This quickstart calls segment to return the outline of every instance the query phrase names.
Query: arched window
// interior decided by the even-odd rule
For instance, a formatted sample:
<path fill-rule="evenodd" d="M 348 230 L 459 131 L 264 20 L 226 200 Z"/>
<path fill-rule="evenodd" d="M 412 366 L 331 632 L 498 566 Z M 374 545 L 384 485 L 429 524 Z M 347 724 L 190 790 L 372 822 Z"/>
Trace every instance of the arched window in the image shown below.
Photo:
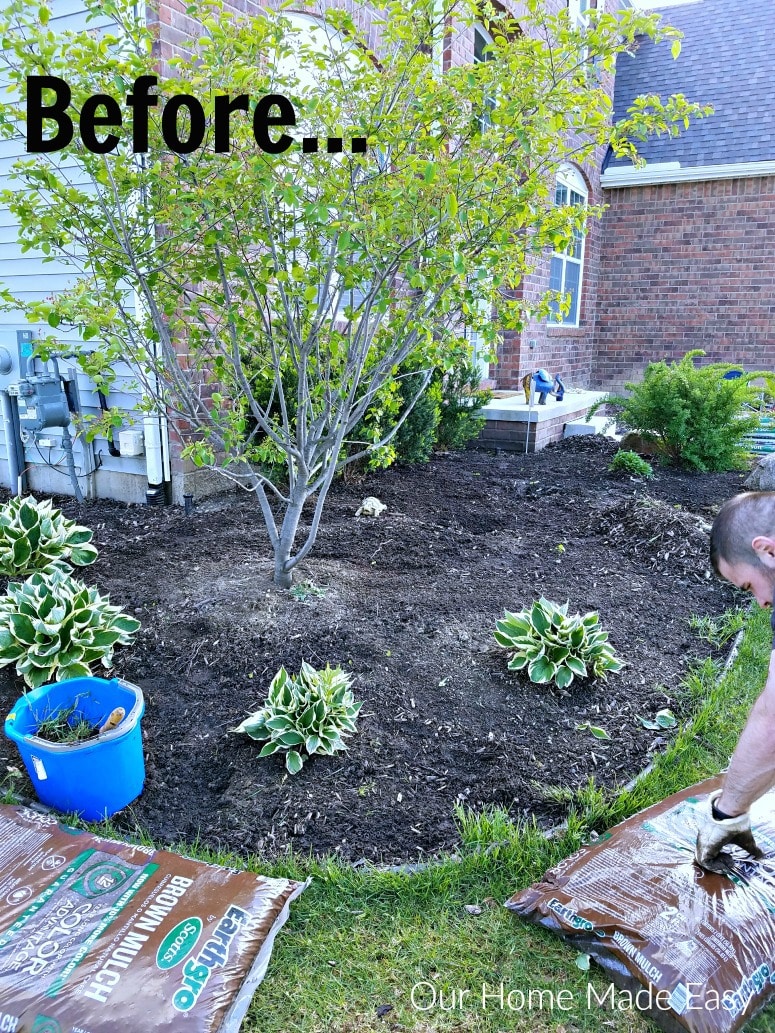
<path fill-rule="evenodd" d="M 579 326 L 581 292 L 585 244 L 585 234 L 581 229 L 575 229 L 572 243 L 563 251 L 552 254 L 550 272 L 550 290 L 570 296 L 570 307 L 566 314 L 562 312 L 558 303 L 552 303 L 551 323 L 575 327 Z M 555 193 L 555 203 L 559 206 L 586 206 L 588 198 L 587 187 L 579 171 L 571 166 L 565 166 L 558 172 Z"/>

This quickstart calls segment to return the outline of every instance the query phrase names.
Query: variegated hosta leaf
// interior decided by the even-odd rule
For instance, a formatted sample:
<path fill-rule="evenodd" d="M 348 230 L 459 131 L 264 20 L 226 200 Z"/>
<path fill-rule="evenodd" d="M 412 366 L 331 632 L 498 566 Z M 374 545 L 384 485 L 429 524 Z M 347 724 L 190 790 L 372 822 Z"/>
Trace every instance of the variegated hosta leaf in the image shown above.
<path fill-rule="evenodd" d="M 83 566 L 93 563 L 97 557 L 97 550 L 91 543 L 92 531 L 64 517 L 60 510 L 54 508 L 50 500 L 39 501 L 31 497 L 11 499 L 0 508 L 0 573 L 9 576 L 25 576 L 35 571 L 52 572 L 56 569 L 66 573 L 72 570 L 72 565 Z"/>
<path fill-rule="evenodd" d="M 599 626 L 599 616 L 595 611 L 582 615 L 568 615 L 568 602 L 561 606 L 542 597 L 520 613 L 505 612 L 504 618 L 496 622 L 494 637 L 497 643 L 510 652 L 508 666 L 512 671 L 527 668 L 530 679 L 538 684 L 554 681 L 559 688 L 567 688 L 575 678 L 598 677 L 605 678 L 608 673 L 620 671 L 624 662 L 616 657 L 608 641 L 608 633 Z"/>
<path fill-rule="evenodd" d="M 92 673 L 91 665 L 98 662 L 107 669 L 111 667 L 115 645 L 129 645 L 140 626 L 139 621 L 122 612 L 94 589 L 90 589 L 59 568 L 49 573 L 34 573 L 24 583 L 12 582 L 8 587 L 6 595 L 0 598 L 0 667 L 15 663 L 17 672 L 30 687 Z"/>
<path fill-rule="evenodd" d="M 286 750 L 286 768 L 291 775 L 300 771 L 307 756 L 317 754 L 329 755 L 347 748 L 343 738 L 357 732 L 357 718 L 363 703 L 355 701 L 350 688 L 351 676 L 339 668 L 327 667 L 320 672 L 304 661 L 298 674 L 294 677 L 282 667 L 271 681 L 263 708 L 246 717 L 233 731 L 245 733 L 256 740 L 267 740 L 258 757 L 264 757 Z"/>

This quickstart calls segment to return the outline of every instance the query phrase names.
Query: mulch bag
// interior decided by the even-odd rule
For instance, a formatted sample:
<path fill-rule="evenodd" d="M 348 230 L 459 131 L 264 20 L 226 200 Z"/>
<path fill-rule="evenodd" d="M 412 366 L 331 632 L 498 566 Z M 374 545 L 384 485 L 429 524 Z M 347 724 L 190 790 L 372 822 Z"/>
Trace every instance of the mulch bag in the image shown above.
<path fill-rule="evenodd" d="M 265 974 L 276 933 L 288 917 L 290 903 L 306 888 L 304 883 L 262 877 L 165 852 L 105 839 L 61 825 L 55 817 L 23 806 L 0 806 L 0 1018 L 3 1030 L 67 1033 L 76 1028 L 94 1033 L 157 1033 L 237 1033 L 253 993 Z"/>
<path fill-rule="evenodd" d="M 599 989 L 593 993 L 591 1006 L 622 1006 L 622 993 L 669 1033 L 736 1033 L 775 993 L 775 790 L 755 803 L 751 812 L 754 837 L 767 857 L 757 862 L 735 848 L 727 848 L 735 858 L 730 877 L 704 872 L 693 861 L 698 811 L 709 793 L 721 786 L 720 776 L 695 785 L 628 819 L 545 874 L 541 881 L 512 897 L 505 905 L 521 916 L 556 933 L 600 963 L 611 981 L 609 994 Z"/>

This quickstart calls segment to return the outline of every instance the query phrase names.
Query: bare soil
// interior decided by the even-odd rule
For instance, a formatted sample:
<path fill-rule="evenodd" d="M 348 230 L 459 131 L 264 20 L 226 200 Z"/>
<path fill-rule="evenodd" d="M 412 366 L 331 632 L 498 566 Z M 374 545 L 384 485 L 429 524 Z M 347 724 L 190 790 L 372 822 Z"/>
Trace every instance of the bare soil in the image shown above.
<path fill-rule="evenodd" d="M 692 614 L 718 615 L 734 601 L 733 591 L 709 575 L 706 525 L 722 502 L 741 489 L 742 474 L 699 475 L 661 469 L 650 483 L 618 478 L 606 472 L 615 443 L 603 438 L 576 438 L 528 456 L 473 451 L 436 457 L 427 465 L 391 469 L 333 491 L 315 550 L 297 573 L 295 595 L 272 588 L 270 552 L 257 507 L 251 498 L 226 496 L 201 504 L 190 518 L 180 510 L 58 500 L 65 512 L 94 528 L 100 559 L 83 575 L 143 622 L 135 646 L 116 653 L 117 673 L 143 687 L 147 707 L 143 723 L 147 776 L 143 795 L 115 819 L 129 833 L 142 826 L 161 844 L 194 841 L 239 852 L 334 851 L 351 860 L 404 861 L 455 846 L 454 804 L 498 806 L 552 824 L 559 814 L 545 787 L 578 788 L 592 776 L 603 786 L 620 786 L 642 769 L 671 732 L 654 733 L 640 723 L 667 705 L 681 715 L 679 684 L 688 664 L 712 651 L 688 626 Z M 259 744 L 229 731 L 262 703 L 270 680 L 281 664 L 295 672 L 303 659 L 316 666 L 340 664 L 353 674 L 355 696 L 365 704 L 349 752 L 334 758 L 312 758 L 297 776 L 288 777 L 281 757 L 258 760 Z M 491 635 L 504 609 L 519 610 L 541 595 L 570 605 L 571 612 L 596 610 L 626 668 L 604 681 L 575 681 L 567 691 L 530 683 L 526 675 L 508 672 L 506 656 Z M 0 707 L 7 713 L 23 685 L 7 668 L 0 673 Z M 353 515 L 367 495 L 376 495 L 389 507 L 377 520 Z M 0 770 L 19 763 L 14 746 L 0 743 Z M 601 741 L 578 725 L 602 726 L 611 738 Z"/>

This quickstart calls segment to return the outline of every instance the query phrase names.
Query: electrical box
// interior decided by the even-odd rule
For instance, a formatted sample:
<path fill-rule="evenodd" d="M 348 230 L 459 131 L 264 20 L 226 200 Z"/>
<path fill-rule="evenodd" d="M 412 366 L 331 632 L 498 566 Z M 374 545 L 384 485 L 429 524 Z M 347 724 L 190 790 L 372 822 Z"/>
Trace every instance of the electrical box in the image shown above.
<path fill-rule="evenodd" d="M 119 432 L 119 450 L 122 457 L 127 456 L 138 456 L 144 454 L 144 436 L 142 430 L 128 429 Z"/>

